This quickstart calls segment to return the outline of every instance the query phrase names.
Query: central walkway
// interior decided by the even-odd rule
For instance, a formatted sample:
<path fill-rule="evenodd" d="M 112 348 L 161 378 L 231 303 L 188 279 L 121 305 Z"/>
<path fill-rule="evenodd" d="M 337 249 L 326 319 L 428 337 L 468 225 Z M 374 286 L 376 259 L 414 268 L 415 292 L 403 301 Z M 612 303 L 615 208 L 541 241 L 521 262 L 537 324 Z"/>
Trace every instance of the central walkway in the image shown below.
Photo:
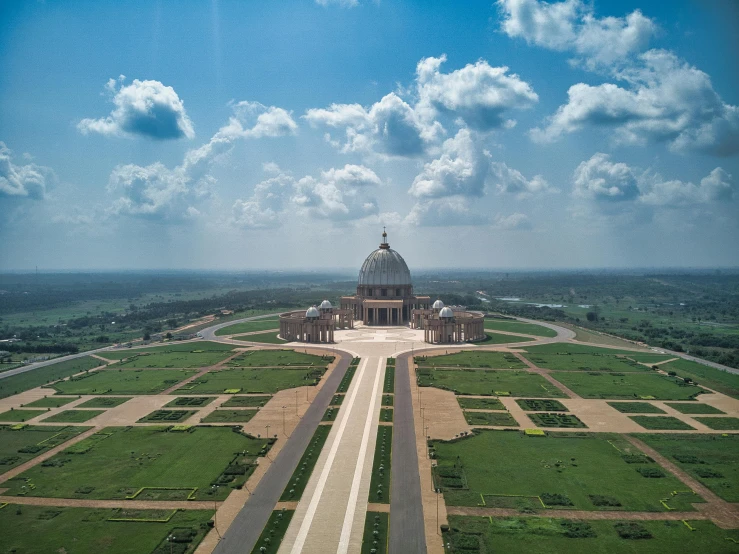
<path fill-rule="evenodd" d="M 358 553 L 361 548 L 381 402 L 385 371 L 386 357 L 363 357 L 351 383 L 331 432 L 319 458 L 280 548 L 279 553 Z"/>

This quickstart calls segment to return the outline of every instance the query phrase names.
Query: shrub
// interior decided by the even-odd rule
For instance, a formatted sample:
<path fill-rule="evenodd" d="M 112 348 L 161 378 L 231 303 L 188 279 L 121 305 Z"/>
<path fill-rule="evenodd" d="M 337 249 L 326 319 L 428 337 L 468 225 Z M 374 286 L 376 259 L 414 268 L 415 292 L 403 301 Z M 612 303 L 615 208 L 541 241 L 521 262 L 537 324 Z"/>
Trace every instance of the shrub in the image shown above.
<path fill-rule="evenodd" d="M 641 524 L 633 522 L 622 522 L 614 525 L 614 527 L 619 536 L 624 539 L 631 539 L 635 540 L 640 539 L 648 539 L 652 538 L 652 534 Z"/>
<path fill-rule="evenodd" d="M 708 468 L 698 468 L 695 472 L 698 477 L 703 478 L 723 478 L 724 475 L 712 469 Z"/>
<path fill-rule="evenodd" d="M 705 462 L 696 456 L 689 454 L 677 454 L 673 456 L 678 462 L 688 464 L 704 464 Z"/>
<path fill-rule="evenodd" d="M 590 500 L 594 506 L 617 507 L 622 505 L 618 499 L 612 497 L 599 495 L 589 495 Z"/>
<path fill-rule="evenodd" d="M 662 478 L 666 476 L 663 471 L 657 468 L 647 467 L 643 468 L 637 468 L 637 470 L 643 477 L 650 478 Z"/>
<path fill-rule="evenodd" d="M 564 535 L 569 538 L 591 538 L 597 536 L 590 523 L 583 521 L 578 521 L 566 520 L 560 523 L 564 531 Z"/>
<path fill-rule="evenodd" d="M 539 496 L 544 504 L 550 506 L 573 506 L 572 501 L 565 495 L 557 493 L 543 493 Z"/>
<path fill-rule="evenodd" d="M 640 454 L 625 454 L 621 457 L 626 463 L 633 464 L 638 464 L 651 463 L 655 461 L 652 458 L 648 456 Z"/>

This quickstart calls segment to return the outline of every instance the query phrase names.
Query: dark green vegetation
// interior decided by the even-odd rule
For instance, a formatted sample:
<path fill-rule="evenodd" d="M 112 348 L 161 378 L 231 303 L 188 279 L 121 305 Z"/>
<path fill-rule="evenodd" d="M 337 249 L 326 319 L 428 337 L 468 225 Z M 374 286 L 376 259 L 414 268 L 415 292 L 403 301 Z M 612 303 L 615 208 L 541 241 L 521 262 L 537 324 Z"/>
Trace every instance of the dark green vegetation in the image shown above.
<path fill-rule="evenodd" d="M 104 364 L 101 360 L 87 356 L 71 360 L 57 363 L 47 366 L 8 377 L 0 380 L 0 398 L 5 398 L 48 383 L 97 367 Z"/>
<path fill-rule="evenodd" d="M 188 498 L 203 499 L 224 499 L 232 488 L 240 487 L 252 472 L 257 455 L 262 455 L 271 443 L 267 440 L 251 438 L 228 427 L 192 427 L 183 432 L 168 431 L 163 427 L 107 428 L 77 443 L 7 482 L 10 489 L 6 494 L 19 495 L 25 490 L 27 495 L 59 498 L 122 499 L 132 497 L 141 500 L 184 500 Z"/>
<path fill-rule="evenodd" d="M 227 391 L 231 391 L 243 393 L 275 393 L 281 390 L 309 385 L 316 385 L 325 371 L 325 366 L 312 367 L 281 368 L 228 368 L 220 370 L 212 370 L 175 391 L 174 394 L 222 394 Z"/>
<path fill-rule="evenodd" d="M 291 477 L 289 482 L 285 490 L 280 497 L 280 501 L 292 501 L 300 499 L 310 477 L 327 438 L 331 430 L 331 426 L 325 425 L 319 425 L 316 430 Z"/>
<path fill-rule="evenodd" d="M 20 429 L 14 429 L 9 425 L 0 425 L 0 473 L 3 473 L 37 456 L 42 453 L 63 443 L 89 429 L 89 427 L 77 426 L 37 426 L 27 425 Z"/>
<path fill-rule="evenodd" d="M 337 393 L 346 393 L 348 390 L 357 368 L 359 363 L 359 359 L 355 357 L 352 361 L 346 371 L 337 389 Z"/>
<path fill-rule="evenodd" d="M 157 410 L 138 420 L 138 423 L 157 423 L 172 424 L 182 422 L 197 412 L 190 410 L 168 410 L 160 409 L 162 410 Z"/>
<path fill-rule="evenodd" d="M 511 332 L 551 338 L 556 336 L 558 332 L 543 326 L 510 319 L 494 318 L 487 318 L 485 321 L 485 330 L 497 331 L 506 331 Z"/>
<path fill-rule="evenodd" d="M 394 410 L 387 408 L 382 408 L 380 411 L 379 421 L 382 422 L 392 422 L 394 417 Z"/>
<path fill-rule="evenodd" d="M 102 410 L 77 410 L 73 409 L 71 410 L 66 410 L 41 420 L 45 423 L 78 423 L 85 422 L 105 412 Z"/>
<path fill-rule="evenodd" d="M 180 397 L 171 401 L 164 406 L 165 408 L 184 407 L 202 407 L 211 403 L 216 397 Z"/>
<path fill-rule="evenodd" d="M 102 370 L 73 377 L 68 380 L 55 383 L 52 387 L 62 394 L 91 395 L 137 395 L 158 394 L 195 374 L 194 370 L 177 369 L 145 370 Z"/>
<path fill-rule="evenodd" d="M 555 413 L 529 413 L 527 415 L 536 426 L 541 427 L 564 428 L 588 428 L 577 416 L 571 414 Z"/>
<path fill-rule="evenodd" d="M 723 553 L 736 552 L 736 543 L 731 541 L 739 540 L 739 530 L 722 530 L 709 521 L 688 521 L 687 525 L 680 521 L 642 521 L 638 522 L 590 521 L 547 518 L 517 517 L 492 519 L 470 516 L 449 516 L 449 531 L 444 532 L 444 542 L 450 546 L 445 553 L 468 554 L 499 552 L 535 552 L 541 554 L 623 554 L 627 553 L 654 554 L 685 552 L 702 552 Z"/>
<path fill-rule="evenodd" d="M 282 509 L 273 511 L 269 518 L 265 527 L 252 550 L 252 554 L 276 554 L 292 519 L 295 511 Z"/>
<path fill-rule="evenodd" d="M 73 401 L 78 399 L 78 397 L 69 397 L 52 396 L 48 397 L 45 397 L 21 406 L 27 408 L 55 408 L 63 406 Z"/>
<path fill-rule="evenodd" d="M 666 405 L 684 414 L 724 414 L 725 412 L 708 404 L 698 403 L 666 403 Z"/>
<path fill-rule="evenodd" d="M 683 359 L 679 359 L 662 365 L 659 368 L 668 372 L 673 372 L 679 377 L 699 383 L 705 386 L 722 393 L 739 399 L 739 375 L 713 368 L 693 361 Z"/>
<path fill-rule="evenodd" d="M 521 336 L 510 335 L 492 332 L 486 330 L 485 338 L 479 341 L 475 341 L 475 344 L 498 344 L 515 343 L 526 342 L 536 340 L 533 338 Z"/>
<path fill-rule="evenodd" d="M 220 329 L 215 332 L 215 336 L 233 335 L 252 332 L 279 329 L 279 320 L 275 318 L 266 318 L 262 319 L 234 324 Z"/>
<path fill-rule="evenodd" d="M 457 400 L 462 409 L 474 409 L 497 410 L 506 410 L 506 409 L 502 402 L 496 398 L 469 398 L 460 396 L 456 396 Z"/>
<path fill-rule="evenodd" d="M 524 363 L 512 354 L 497 352 L 492 352 L 468 350 L 458 353 L 445 355 L 433 356 L 416 356 L 414 359 L 419 368 L 428 366 L 445 367 L 495 368 L 506 369 L 522 369 L 526 367 Z"/>
<path fill-rule="evenodd" d="M 722 435 L 718 434 L 637 434 L 636 437 L 643 441 L 693 476 L 712 491 L 728 502 L 739 502 L 739 435 L 733 434 Z"/>
<path fill-rule="evenodd" d="M 518 427 L 519 425 L 510 413 L 506 412 L 477 412 L 465 411 L 464 414 L 467 423 L 472 426 L 480 426 L 484 425 L 497 426 Z"/>
<path fill-rule="evenodd" d="M 566 412 L 570 411 L 562 403 L 556 400 L 528 399 L 517 399 L 516 402 L 523 410 L 528 411 Z"/>
<path fill-rule="evenodd" d="M 374 455 L 372 473 L 369 492 L 369 503 L 382 503 L 389 504 L 390 500 L 391 458 L 393 430 L 392 426 L 379 426 L 377 431 L 376 444 Z"/>
<path fill-rule="evenodd" d="M 337 405 L 337 406 L 342 404 L 344 399 L 345 399 L 345 395 L 343 394 L 336 394 L 332 397 L 331 404 L 332 405 Z"/>
<path fill-rule="evenodd" d="M 105 352 L 105 358 L 121 360 L 112 367 L 135 368 L 196 368 L 210 366 L 218 363 L 233 355 L 233 345 L 210 342 L 189 342 L 180 344 L 174 343 L 159 347 L 146 349 L 126 350 L 120 350 Z"/>
<path fill-rule="evenodd" d="M 252 419 L 257 414 L 257 410 L 246 409 L 236 410 L 216 409 L 201 420 L 204 423 L 246 423 Z"/>
<path fill-rule="evenodd" d="M 395 373 L 395 359 L 390 357 L 387 361 L 384 383 L 383 384 L 383 393 L 394 393 Z"/>
<path fill-rule="evenodd" d="M 229 361 L 226 365 L 234 367 L 269 367 L 292 366 L 325 366 L 334 360 L 334 356 L 318 356 L 288 349 L 283 349 L 279 350 L 247 350 Z"/>
<path fill-rule="evenodd" d="M 95 397 L 77 406 L 83 408 L 110 408 L 115 407 L 124 403 L 131 399 L 131 397 Z"/>
<path fill-rule="evenodd" d="M 263 407 L 272 397 L 268 395 L 250 396 L 235 395 L 231 397 L 220 406 L 225 407 Z"/>
<path fill-rule="evenodd" d="M 389 514 L 385 512 L 374 512 L 368 511 L 366 515 L 362 545 L 361 554 L 386 554 L 387 550 L 389 535 Z"/>
<path fill-rule="evenodd" d="M 694 428 L 686 423 L 676 418 L 668 416 L 630 416 L 630 418 L 644 428 L 652 430 L 694 430 Z"/>
<path fill-rule="evenodd" d="M 417 370 L 417 380 L 419 387 L 428 386 L 452 391 L 457 394 L 474 395 L 488 395 L 526 397 L 531 396 L 560 398 L 567 397 L 559 389 L 540 375 L 524 371 L 499 370 L 443 369 L 420 367 Z"/>
<path fill-rule="evenodd" d="M 0 414 L 0 421 L 7 422 L 24 422 L 47 412 L 46 410 L 34 409 L 15 409 L 11 408 L 11 409 Z"/>
<path fill-rule="evenodd" d="M 243 341 L 263 343 L 270 344 L 284 344 L 289 342 L 279 337 L 279 332 L 275 331 L 271 332 L 261 333 L 245 335 L 240 335 L 232 338 Z"/>
<path fill-rule="evenodd" d="M 339 412 L 339 408 L 329 406 L 324 414 L 323 418 L 322 416 L 322 421 L 335 421 L 336 418 Z"/>
<path fill-rule="evenodd" d="M 582 372 L 566 372 L 561 371 L 552 373 L 553 377 L 584 398 L 625 399 L 691 400 L 704 391 L 698 387 L 684 383 L 681 379 L 650 373 L 637 373 L 613 374 Z"/>
<path fill-rule="evenodd" d="M 696 417 L 695 420 L 714 430 L 730 430 L 732 431 L 739 430 L 739 418 L 733 417 Z"/>
<path fill-rule="evenodd" d="M 394 402 L 394 395 L 390 394 L 383 394 L 381 402 L 382 406 L 393 406 Z"/>
<path fill-rule="evenodd" d="M 607 404 L 622 413 L 635 413 L 639 414 L 644 413 L 665 414 L 667 412 L 648 402 L 608 402 Z"/>
<path fill-rule="evenodd" d="M 0 510 L 0 523 L 2 551 L 23 554 L 42 552 L 133 554 L 147 553 L 156 554 L 185 554 L 193 552 L 210 528 L 208 524 L 213 512 L 202 510 L 163 511 L 158 510 L 120 511 L 122 510 L 18 505 L 9 505 Z M 171 544 L 166 540 L 169 535 L 177 539 Z"/>
<path fill-rule="evenodd" d="M 434 475 L 436 485 L 443 489 L 447 505 L 479 506 L 482 498 L 487 507 L 542 509 L 542 504 L 555 507 L 569 505 L 578 510 L 598 510 L 604 508 L 594 505 L 591 496 L 616 498 L 624 511 L 665 511 L 659 500 L 670 498 L 670 508 L 691 511 L 690 503 L 701 500 L 694 494 L 672 496 L 670 492 L 686 490 L 686 486 L 670 475 L 657 479 L 644 478 L 635 467 L 657 467 L 629 443 L 616 435 L 569 432 L 550 432 L 544 437 L 529 437 L 520 432 L 500 430 L 480 430 L 469 436 L 451 441 L 431 441 L 432 455 L 439 462 Z M 635 459 L 646 463 L 631 463 Z"/>

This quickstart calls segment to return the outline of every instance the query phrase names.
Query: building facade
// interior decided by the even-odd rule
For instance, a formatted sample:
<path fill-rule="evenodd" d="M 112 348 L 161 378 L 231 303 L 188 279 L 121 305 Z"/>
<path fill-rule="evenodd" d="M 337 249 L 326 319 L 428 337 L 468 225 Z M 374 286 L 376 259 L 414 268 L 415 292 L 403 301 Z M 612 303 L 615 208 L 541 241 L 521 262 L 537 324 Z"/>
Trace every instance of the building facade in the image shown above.
<path fill-rule="evenodd" d="M 279 336 L 284 340 L 311 343 L 334 343 L 334 329 L 348 329 L 353 328 L 352 312 L 349 310 L 335 309 L 328 300 L 324 300 L 319 307 L 314 306 L 305 311 L 301 310 L 284 313 L 279 316 L 280 330 Z"/>
<path fill-rule="evenodd" d="M 441 300 L 436 300 L 430 309 L 417 309 L 412 311 L 411 318 L 411 328 L 424 329 L 424 341 L 433 344 L 449 344 L 478 341 L 486 338 L 484 326 L 484 314 L 480 312 L 468 311 L 461 307 L 446 307 Z"/>

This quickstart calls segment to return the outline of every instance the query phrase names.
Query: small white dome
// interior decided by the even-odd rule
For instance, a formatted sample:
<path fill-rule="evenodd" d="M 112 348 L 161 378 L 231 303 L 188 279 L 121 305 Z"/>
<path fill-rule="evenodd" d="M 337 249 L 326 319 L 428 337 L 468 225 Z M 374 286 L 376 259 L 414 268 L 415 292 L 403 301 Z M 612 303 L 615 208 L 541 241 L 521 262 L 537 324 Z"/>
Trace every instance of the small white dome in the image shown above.
<path fill-rule="evenodd" d="M 439 313 L 439 317 L 442 318 L 453 318 L 454 314 L 451 308 L 447 307 L 443 307 Z"/>
<path fill-rule="evenodd" d="M 443 308 L 444 308 L 444 303 L 439 299 L 438 299 L 433 303 L 432 307 L 433 309 L 440 310 Z"/>
<path fill-rule="evenodd" d="M 320 317 L 320 315 L 318 310 L 315 306 L 311 306 L 306 312 L 306 317 L 309 318 L 316 318 Z"/>
<path fill-rule="evenodd" d="M 329 300 L 324 300 L 320 305 L 320 309 L 332 309 L 332 305 Z"/>

